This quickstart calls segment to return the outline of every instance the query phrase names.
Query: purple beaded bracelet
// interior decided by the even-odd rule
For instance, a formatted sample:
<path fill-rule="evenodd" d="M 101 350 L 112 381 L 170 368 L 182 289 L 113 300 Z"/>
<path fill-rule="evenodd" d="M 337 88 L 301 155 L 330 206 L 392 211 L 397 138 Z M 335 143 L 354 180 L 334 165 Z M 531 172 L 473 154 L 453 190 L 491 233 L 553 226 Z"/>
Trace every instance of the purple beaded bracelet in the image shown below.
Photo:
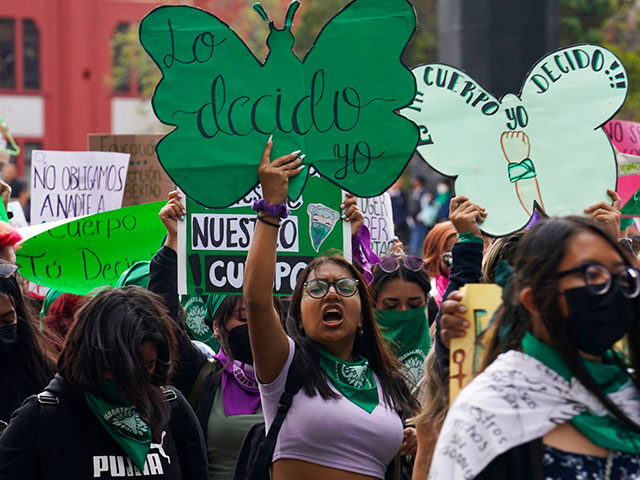
<path fill-rule="evenodd" d="M 252 209 L 257 212 L 265 211 L 270 216 L 274 218 L 287 218 L 289 215 L 289 211 L 285 203 L 281 203 L 274 205 L 269 204 L 265 199 L 260 199 L 262 200 L 255 201 L 252 206 Z"/>

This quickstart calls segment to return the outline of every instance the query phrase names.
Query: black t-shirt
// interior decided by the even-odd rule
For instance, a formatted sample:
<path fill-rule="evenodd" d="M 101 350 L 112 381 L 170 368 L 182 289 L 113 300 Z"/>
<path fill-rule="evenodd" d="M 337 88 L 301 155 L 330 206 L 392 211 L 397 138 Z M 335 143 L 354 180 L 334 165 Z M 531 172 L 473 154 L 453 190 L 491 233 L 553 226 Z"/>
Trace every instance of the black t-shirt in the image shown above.
<path fill-rule="evenodd" d="M 36 397 L 31 397 L 15 412 L 7 429 L 0 437 L 0 480 L 18 479 L 25 480 L 38 479 L 59 480 L 99 478 L 103 479 L 132 478 L 163 480 L 206 480 L 208 476 L 207 460 L 204 439 L 195 415 L 182 395 L 178 393 L 176 399 L 169 402 L 172 412 L 170 424 L 163 432 L 160 440 L 152 444 L 142 472 L 138 470 L 116 441 L 110 436 L 87 405 L 83 393 L 72 388 L 58 375 L 51 383 L 55 385 L 54 392 L 61 402 L 56 408 L 54 434 L 45 452 L 46 458 L 37 449 L 41 407 Z"/>

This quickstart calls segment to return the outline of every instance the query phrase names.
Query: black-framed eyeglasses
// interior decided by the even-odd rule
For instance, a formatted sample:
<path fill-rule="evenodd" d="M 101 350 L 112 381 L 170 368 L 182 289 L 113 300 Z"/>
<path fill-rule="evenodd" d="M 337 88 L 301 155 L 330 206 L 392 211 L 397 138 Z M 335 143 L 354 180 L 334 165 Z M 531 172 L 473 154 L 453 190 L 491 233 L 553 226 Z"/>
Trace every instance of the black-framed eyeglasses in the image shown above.
<path fill-rule="evenodd" d="M 422 269 L 424 262 L 422 258 L 415 256 L 403 256 L 401 257 L 391 255 L 380 258 L 380 268 L 387 273 L 392 273 L 398 270 L 401 264 L 408 270 L 416 272 Z"/>
<path fill-rule="evenodd" d="M 585 285 L 590 292 L 595 295 L 602 295 L 608 292 L 615 281 L 616 281 L 621 290 L 622 294 L 627 298 L 636 298 L 640 293 L 640 270 L 633 267 L 627 266 L 618 272 L 614 273 L 606 267 L 598 263 L 592 262 L 570 269 L 556 273 L 560 277 L 580 273 L 584 279 Z"/>
<path fill-rule="evenodd" d="M 0 263 L 0 278 L 6 278 L 10 277 L 15 274 L 19 267 L 17 265 L 9 263 Z"/>
<path fill-rule="evenodd" d="M 336 292 L 343 297 L 350 297 L 356 294 L 358 290 L 359 280 L 349 277 L 344 277 L 331 281 L 320 278 L 315 278 L 304 283 L 305 290 L 309 296 L 315 299 L 319 299 L 325 297 L 329 290 L 330 286 L 333 286 Z"/>

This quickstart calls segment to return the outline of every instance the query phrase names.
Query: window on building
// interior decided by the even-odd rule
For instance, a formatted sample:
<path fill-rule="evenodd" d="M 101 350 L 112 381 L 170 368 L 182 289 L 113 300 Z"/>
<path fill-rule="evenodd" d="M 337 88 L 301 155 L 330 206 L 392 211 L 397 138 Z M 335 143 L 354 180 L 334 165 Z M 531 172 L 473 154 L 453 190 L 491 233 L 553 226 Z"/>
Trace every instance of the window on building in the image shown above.
<path fill-rule="evenodd" d="M 33 20 L 23 20 L 22 24 L 23 34 L 23 58 L 24 80 L 24 89 L 40 89 L 40 73 L 39 30 Z"/>
<path fill-rule="evenodd" d="M 15 62 L 16 58 L 15 47 L 15 21 L 12 19 L 0 18 L 0 88 L 7 89 L 12 89 L 16 88 L 16 81 Z"/>
<path fill-rule="evenodd" d="M 129 23 L 119 23 L 115 30 L 112 43 L 113 47 L 113 75 L 114 91 L 120 93 L 130 92 L 131 88 L 131 80 L 132 70 L 131 65 L 130 52 L 127 46 L 128 43 Z"/>

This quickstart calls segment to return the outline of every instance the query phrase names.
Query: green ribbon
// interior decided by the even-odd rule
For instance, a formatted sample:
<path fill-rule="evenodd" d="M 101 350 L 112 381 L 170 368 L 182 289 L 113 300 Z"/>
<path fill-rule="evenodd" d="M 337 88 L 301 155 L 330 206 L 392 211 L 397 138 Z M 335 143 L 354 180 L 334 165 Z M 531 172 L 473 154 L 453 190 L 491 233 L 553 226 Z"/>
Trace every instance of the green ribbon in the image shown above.
<path fill-rule="evenodd" d="M 85 391 L 85 397 L 90 408 L 109 434 L 122 448 L 142 473 L 152 440 L 151 430 L 147 423 L 131 403 L 124 396 L 113 379 L 107 379 L 101 387 L 99 396 Z"/>
<path fill-rule="evenodd" d="M 508 173 L 510 182 L 514 183 L 519 181 L 525 179 L 535 178 L 537 176 L 532 160 L 527 158 L 519 163 L 508 163 Z"/>
<path fill-rule="evenodd" d="M 426 313 L 426 305 L 402 311 L 396 310 L 375 310 L 376 320 L 388 345 L 404 366 L 410 379 L 415 386 L 422 377 L 425 360 L 431 345 L 428 321 Z"/>
<path fill-rule="evenodd" d="M 608 450 L 619 451 L 636 454 L 640 454 L 640 435 L 611 415 L 600 416 L 587 412 L 574 416 L 571 422 L 579 431 L 597 445 Z M 607 352 L 601 362 L 583 359 L 584 366 L 603 392 L 608 395 L 622 390 L 626 388 L 633 388 L 628 373 L 616 363 L 613 352 Z M 541 362 L 568 381 L 572 379 L 573 375 L 558 352 L 550 346 L 535 338 L 531 333 L 527 332 L 522 339 L 522 347 L 524 352 Z"/>
<path fill-rule="evenodd" d="M 354 362 L 347 362 L 335 356 L 321 348 L 319 348 L 320 365 L 338 391 L 354 404 L 363 409 L 368 413 L 372 413 L 379 402 L 378 393 L 375 379 L 366 359 L 362 359 Z"/>

